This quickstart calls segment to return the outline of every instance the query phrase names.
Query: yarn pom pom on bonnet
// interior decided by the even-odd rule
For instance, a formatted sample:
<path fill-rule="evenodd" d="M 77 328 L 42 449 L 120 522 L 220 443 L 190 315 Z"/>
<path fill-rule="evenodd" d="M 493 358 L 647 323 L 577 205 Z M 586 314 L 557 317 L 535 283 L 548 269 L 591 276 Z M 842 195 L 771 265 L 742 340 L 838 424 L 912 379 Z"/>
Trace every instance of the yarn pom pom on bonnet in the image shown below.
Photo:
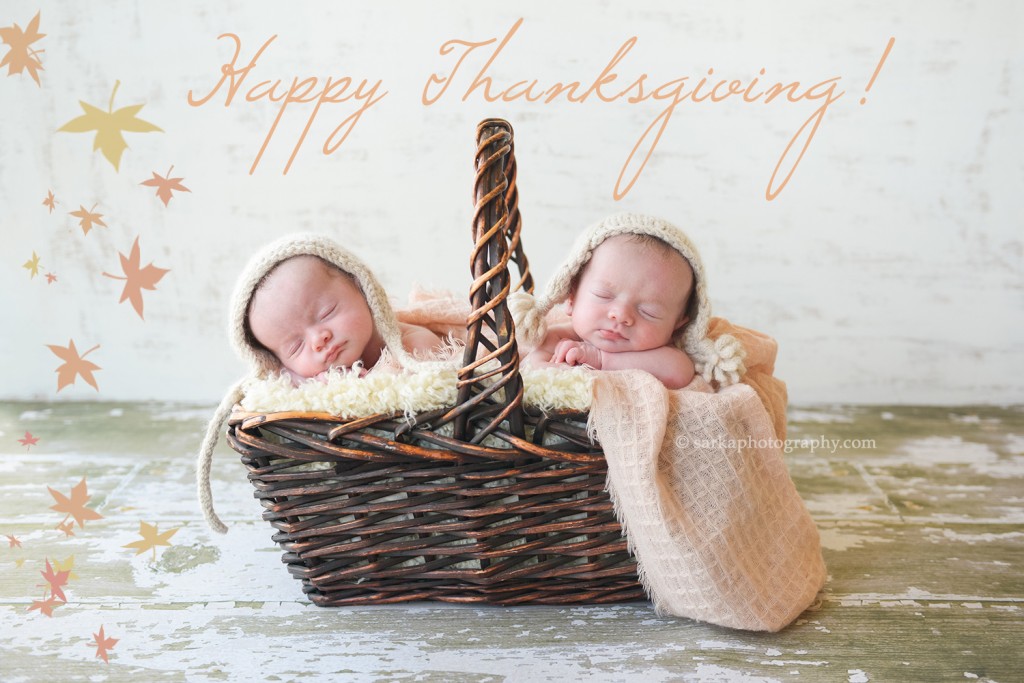
<path fill-rule="evenodd" d="M 640 214 L 624 213 L 611 216 L 591 226 L 576 241 L 567 260 L 560 266 L 543 294 L 538 297 L 519 292 L 510 299 L 510 307 L 520 339 L 527 344 L 540 344 L 546 333 L 546 316 L 554 306 L 567 300 L 575 282 L 592 256 L 595 249 L 609 238 L 620 235 L 648 235 L 662 241 L 677 251 L 690 264 L 694 277 L 693 290 L 686 313 L 690 320 L 673 338 L 673 343 L 686 352 L 694 363 L 696 372 L 709 382 L 714 381 L 723 386 L 738 382 L 745 370 L 743 362 L 745 354 L 741 344 L 732 335 L 723 335 L 713 340 L 707 336 L 711 313 L 706 274 L 697 249 L 682 231 L 662 219 Z"/>
<path fill-rule="evenodd" d="M 239 356 L 250 365 L 253 374 L 259 378 L 266 378 L 280 371 L 281 365 L 277 358 L 255 340 L 248 324 L 248 314 L 255 292 L 273 269 L 289 258 L 301 256 L 315 256 L 345 272 L 354 279 L 369 307 L 378 331 L 392 356 L 405 368 L 412 368 L 418 363 L 403 349 L 398 321 L 382 286 L 362 260 L 329 238 L 313 234 L 297 234 L 284 237 L 265 246 L 252 257 L 237 281 L 231 299 L 228 332 L 232 345 Z"/>

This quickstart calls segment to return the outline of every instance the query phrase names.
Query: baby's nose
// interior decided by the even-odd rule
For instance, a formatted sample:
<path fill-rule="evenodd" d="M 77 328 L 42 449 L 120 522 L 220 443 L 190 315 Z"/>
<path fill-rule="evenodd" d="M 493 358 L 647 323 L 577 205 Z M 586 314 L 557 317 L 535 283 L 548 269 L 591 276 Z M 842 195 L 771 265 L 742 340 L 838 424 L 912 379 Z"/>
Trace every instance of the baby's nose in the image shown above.
<path fill-rule="evenodd" d="M 314 332 L 314 337 L 313 344 L 315 349 L 319 351 L 323 349 L 331 339 L 331 332 L 325 328 L 324 329 L 318 330 Z"/>
<path fill-rule="evenodd" d="M 614 305 L 609 310 L 609 318 L 614 320 L 622 324 L 627 325 L 631 324 L 632 320 L 632 316 L 627 306 L 621 305 Z"/>

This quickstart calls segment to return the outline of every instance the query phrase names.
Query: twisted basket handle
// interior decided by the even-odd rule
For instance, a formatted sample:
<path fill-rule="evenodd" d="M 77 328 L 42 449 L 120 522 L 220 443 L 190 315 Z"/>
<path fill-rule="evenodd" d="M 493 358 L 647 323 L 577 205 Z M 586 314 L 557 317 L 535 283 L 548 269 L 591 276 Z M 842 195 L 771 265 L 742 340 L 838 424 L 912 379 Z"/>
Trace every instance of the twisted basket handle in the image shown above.
<path fill-rule="evenodd" d="M 504 173 L 507 184 L 505 195 L 505 201 L 509 217 L 506 231 L 510 258 L 516 265 L 521 278 L 512 289 L 512 293 L 521 290 L 531 294 L 534 290 L 534 282 L 527 258 L 521 240 L 521 231 L 522 223 L 518 205 L 517 167 L 514 148 L 514 134 L 509 122 L 499 119 L 487 119 L 478 126 L 478 139 L 483 127 L 489 124 L 497 125 L 506 127 L 509 133 L 509 151 L 505 158 Z"/>
<path fill-rule="evenodd" d="M 467 321 L 467 339 L 462 368 L 459 372 L 457 404 L 453 410 L 455 438 L 477 444 L 508 420 L 507 432 L 520 437 L 525 434 L 522 407 L 523 385 L 519 370 L 519 355 L 513 322 L 507 304 L 510 289 L 509 257 L 519 268 L 520 279 L 516 286 L 532 291 L 532 280 L 520 237 L 521 220 L 518 208 L 518 191 L 515 183 L 516 169 L 512 146 L 513 134 L 510 124 L 501 119 L 487 119 L 479 124 L 477 131 L 476 174 L 474 191 L 475 207 L 472 228 L 474 244 L 470 262 L 473 282 L 470 288 L 471 312 Z M 483 367 L 493 361 L 497 361 L 497 367 Z"/>

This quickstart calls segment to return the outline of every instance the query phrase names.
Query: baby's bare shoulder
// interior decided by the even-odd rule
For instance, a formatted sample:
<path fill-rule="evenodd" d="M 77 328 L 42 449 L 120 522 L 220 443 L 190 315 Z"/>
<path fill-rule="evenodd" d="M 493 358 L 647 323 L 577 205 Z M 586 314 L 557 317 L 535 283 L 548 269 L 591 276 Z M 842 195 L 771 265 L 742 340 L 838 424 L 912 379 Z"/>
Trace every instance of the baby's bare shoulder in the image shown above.
<path fill-rule="evenodd" d="M 555 344 L 565 339 L 569 339 L 578 341 L 580 338 L 573 329 L 570 323 L 553 325 L 548 328 L 542 345 Z"/>
<path fill-rule="evenodd" d="M 399 328 L 401 335 L 403 347 L 409 351 L 433 351 L 442 345 L 442 339 L 425 327 L 413 324 L 399 322 Z"/>
<path fill-rule="evenodd" d="M 400 331 L 403 336 L 414 333 L 423 332 L 431 333 L 428 329 L 422 326 L 404 322 L 398 322 Z"/>

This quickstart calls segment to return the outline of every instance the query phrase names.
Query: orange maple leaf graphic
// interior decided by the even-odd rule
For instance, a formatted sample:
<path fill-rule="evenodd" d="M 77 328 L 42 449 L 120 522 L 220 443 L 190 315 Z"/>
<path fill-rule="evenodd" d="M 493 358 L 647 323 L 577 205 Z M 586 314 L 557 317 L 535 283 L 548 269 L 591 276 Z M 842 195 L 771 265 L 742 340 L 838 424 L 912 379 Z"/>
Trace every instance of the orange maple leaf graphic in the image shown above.
<path fill-rule="evenodd" d="M 67 514 L 61 524 L 67 522 L 69 517 L 73 517 L 78 524 L 80 528 L 84 528 L 84 521 L 103 519 L 102 515 L 91 509 L 87 508 L 86 504 L 91 497 L 87 491 L 86 480 L 84 476 L 81 481 L 73 487 L 70 493 L 70 497 L 64 495 L 52 488 L 46 487 L 57 503 L 49 508 Z"/>
<path fill-rule="evenodd" d="M 132 105 L 113 111 L 113 102 L 121 81 L 116 81 L 110 99 L 107 112 L 82 101 L 78 102 L 86 113 L 72 120 L 57 130 L 68 132 L 87 132 L 95 129 L 94 150 L 99 149 L 107 160 L 118 170 L 120 161 L 127 144 L 122 135 L 122 131 L 145 133 L 146 132 L 164 132 L 160 128 L 136 117 L 144 104 Z"/>
<path fill-rule="evenodd" d="M 68 603 L 62 589 L 67 584 L 71 569 L 64 570 L 59 567 L 55 572 L 47 557 L 45 569 L 40 572 L 46 581 L 43 599 L 35 600 L 26 611 L 40 610 L 41 614 L 52 617 L 52 612 L 55 607 Z M 73 562 L 73 557 L 69 559 Z"/>
<path fill-rule="evenodd" d="M 123 547 L 136 549 L 136 556 L 148 550 L 153 549 L 153 558 L 155 561 L 156 555 L 156 546 L 171 546 L 169 539 L 176 533 L 178 527 L 159 534 L 157 525 L 151 525 L 141 521 L 139 533 L 142 539 L 125 545 Z"/>
<path fill-rule="evenodd" d="M 33 250 L 32 258 L 25 262 L 22 267 L 30 271 L 30 279 L 34 278 L 38 273 L 40 268 L 39 261 L 39 257 Z"/>
<path fill-rule="evenodd" d="M 55 274 L 47 272 L 45 276 L 47 280 L 47 284 L 51 284 L 57 281 L 57 277 Z"/>
<path fill-rule="evenodd" d="M 45 570 L 39 571 L 48 585 L 51 598 L 59 598 L 63 603 L 68 601 L 62 589 L 68 582 L 69 571 L 54 571 L 47 557 Z"/>
<path fill-rule="evenodd" d="M 171 192 L 176 191 L 192 192 L 189 189 L 181 184 L 183 177 L 175 178 L 171 178 L 170 175 L 173 169 L 173 164 L 168 171 L 166 178 L 153 171 L 153 178 L 142 182 L 141 185 L 155 187 L 157 188 L 156 194 L 163 202 L 166 207 L 173 196 Z"/>
<path fill-rule="evenodd" d="M 54 211 L 56 202 L 55 197 L 52 190 L 48 190 L 48 194 L 46 198 L 41 203 L 49 208 L 49 213 L 52 213 Z"/>
<path fill-rule="evenodd" d="M 73 531 L 74 523 L 71 521 L 65 521 L 57 526 L 56 528 L 64 533 L 66 537 L 76 536 Z"/>
<path fill-rule="evenodd" d="M 12 535 L 5 535 L 9 543 L 9 548 L 22 547 L 21 541 Z"/>
<path fill-rule="evenodd" d="M 39 437 L 35 437 L 27 430 L 24 437 L 17 441 L 27 448 L 29 451 L 32 445 L 37 445 L 39 441 Z"/>
<path fill-rule="evenodd" d="M 95 224 L 102 227 L 107 227 L 105 223 L 101 219 L 103 214 L 97 213 L 93 213 L 91 209 L 95 209 L 95 205 L 89 210 L 85 210 L 84 205 L 80 205 L 80 209 L 77 211 L 69 212 L 70 215 L 80 219 L 79 224 L 86 236 Z"/>
<path fill-rule="evenodd" d="M 26 611 L 40 610 L 41 614 L 52 617 L 52 610 L 57 607 L 67 603 L 57 601 L 53 596 L 51 596 L 42 600 L 35 600 Z"/>
<path fill-rule="evenodd" d="M 58 373 L 58 392 L 68 385 L 75 384 L 77 375 L 81 375 L 84 380 L 98 391 L 98 385 L 93 376 L 93 372 L 102 369 L 97 365 L 83 358 L 99 348 L 98 344 L 79 356 L 73 340 L 69 340 L 69 345 L 65 347 L 54 345 L 46 345 L 52 352 L 65 362 L 54 371 Z"/>
<path fill-rule="evenodd" d="M 142 289 L 155 290 L 155 286 L 169 270 L 157 267 L 152 264 L 140 268 L 141 259 L 138 236 L 135 238 L 129 257 L 119 252 L 122 270 L 126 276 L 118 276 L 103 272 L 102 275 L 113 279 L 126 280 L 119 303 L 129 300 L 139 317 L 144 320 L 143 307 Z"/>
<path fill-rule="evenodd" d="M 96 652 L 96 657 L 101 658 L 106 662 L 109 663 L 108 656 L 108 650 L 113 648 L 119 640 L 112 638 L 107 638 L 104 633 L 104 627 L 101 625 L 99 632 L 93 634 L 95 644 L 97 649 Z"/>
<path fill-rule="evenodd" d="M 35 16 L 29 23 L 23 31 L 17 23 L 11 26 L 0 28 L 0 40 L 9 47 L 8 51 L 0 62 L 0 68 L 8 65 L 8 75 L 18 74 L 27 69 L 30 75 L 37 84 L 42 86 L 37 72 L 44 69 L 38 56 L 45 50 L 34 50 L 31 45 L 46 35 L 38 32 L 40 17 L 40 11 Z"/>

